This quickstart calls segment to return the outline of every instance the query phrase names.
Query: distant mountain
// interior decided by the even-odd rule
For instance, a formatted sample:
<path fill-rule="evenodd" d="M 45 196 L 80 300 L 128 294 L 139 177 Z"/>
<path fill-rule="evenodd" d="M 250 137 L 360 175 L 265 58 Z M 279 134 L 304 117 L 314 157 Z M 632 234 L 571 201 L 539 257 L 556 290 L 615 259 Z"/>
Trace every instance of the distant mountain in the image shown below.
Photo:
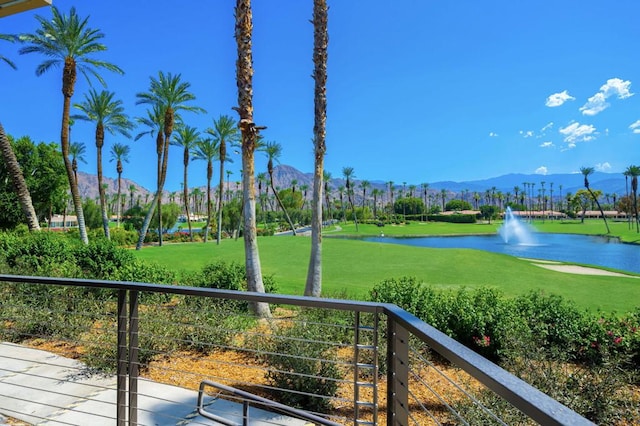
<path fill-rule="evenodd" d="M 563 194 L 569 192 L 574 193 L 578 190 L 584 188 L 584 179 L 582 174 L 578 173 L 570 174 L 552 174 L 548 175 L 528 174 L 509 174 L 482 180 L 458 182 L 435 182 L 430 184 L 430 188 L 439 190 L 444 189 L 455 192 L 460 192 L 464 190 L 483 192 L 494 187 L 499 191 L 513 193 L 516 186 L 523 190 L 525 182 L 534 184 L 534 191 L 542 187 L 540 182 L 545 182 L 545 187 L 548 191 L 553 183 L 554 194 L 558 194 L 561 186 Z M 615 194 L 622 195 L 626 193 L 625 186 L 625 179 L 623 175 L 618 173 L 614 174 L 610 173 L 596 172 L 589 176 L 590 188 L 600 190 L 604 194 Z"/>
<path fill-rule="evenodd" d="M 513 193 L 516 186 L 523 190 L 525 182 L 534 184 L 535 195 L 543 182 L 547 191 L 553 186 L 554 195 L 559 196 L 561 187 L 562 194 L 569 192 L 574 193 L 578 190 L 583 188 L 583 176 L 577 172 L 573 174 L 552 174 L 548 175 L 528 174 L 509 174 L 487 179 L 471 181 L 441 181 L 429 183 L 429 190 L 439 192 L 443 189 L 449 192 L 458 193 L 465 191 L 482 193 L 495 187 L 497 191 Z M 274 187 L 282 189 L 291 188 L 293 180 L 297 181 L 296 187 L 300 188 L 307 184 L 308 190 L 307 198 L 311 197 L 313 182 L 313 173 L 304 173 L 289 165 L 276 165 L 274 169 Z M 591 189 L 601 190 L 603 194 L 616 194 L 620 196 L 626 193 L 624 176 L 619 173 L 610 173 L 596 172 L 589 177 Z M 97 199 L 98 195 L 97 176 L 79 172 L 78 176 L 80 193 L 82 197 Z M 128 179 L 122 178 L 122 193 L 129 194 L 130 185 L 135 186 L 135 196 L 141 195 L 142 200 L 153 195 L 153 189 L 147 189 Z M 332 178 L 329 186 L 332 190 L 332 196 L 338 196 L 338 189 L 345 186 L 345 180 L 341 178 Z M 370 182 L 370 186 L 367 190 L 367 198 L 374 188 L 388 192 L 387 182 L 377 180 Z M 104 182 L 107 186 L 107 194 L 115 194 L 117 190 L 117 179 L 105 178 Z M 355 189 L 355 202 L 360 201 L 362 196 L 361 180 L 355 180 L 353 184 Z M 235 182 L 229 182 L 230 190 L 235 191 L 239 189 Z M 421 191 L 420 184 L 414 184 L 416 188 L 416 196 Z M 394 183 L 395 188 L 402 188 L 402 184 Z M 204 185 L 201 190 L 206 191 Z M 410 190 L 407 184 L 406 191 Z"/>
<path fill-rule="evenodd" d="M 82 172 L 78 172 L 78 185 L 81 198 L 87 198 L 96 200 L 99 198 L 98 181 L 97 177 L 98 176 Z M 129 189 L 132 184 L 135 189 L 134 197 L 140 195 L 142 200 L 144 200 L 148 193 L 150 198 L 154 193 L 133 181 L 128 179 L 122 178 L 121 181 L 121 192 L 129 197 L 130 191 Z M 107 197 L 113 194 L 117 194 L 117 178 L 115 179 L 104 177 L 102 183 L 107 185 L 106 190 Z"/>

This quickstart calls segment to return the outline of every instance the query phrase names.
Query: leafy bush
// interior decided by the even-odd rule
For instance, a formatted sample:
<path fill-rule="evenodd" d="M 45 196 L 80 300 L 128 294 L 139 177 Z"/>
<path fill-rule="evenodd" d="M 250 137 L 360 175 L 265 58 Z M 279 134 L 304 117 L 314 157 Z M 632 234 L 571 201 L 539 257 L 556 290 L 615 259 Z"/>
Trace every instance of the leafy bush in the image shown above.
<path fill-rule="evenodd" d="M 5 259 L 12 273 L 28 275 L 38 275 L 59 277 L 63 276 L 70 277 L 76 277 L 81 274 L 76 264 L 75 251 L 80 243 L 57 233 L 45 232 L 35 232 L 14 240 L 5 253 Z"/>
<path fill-rule="evenodd" d="M 449 215 L 433 214 L 429 214 L 426 220 L 439 222 L 458 223 L 476 223 L 476 215 L 472 214 L 453 214 Z"/>

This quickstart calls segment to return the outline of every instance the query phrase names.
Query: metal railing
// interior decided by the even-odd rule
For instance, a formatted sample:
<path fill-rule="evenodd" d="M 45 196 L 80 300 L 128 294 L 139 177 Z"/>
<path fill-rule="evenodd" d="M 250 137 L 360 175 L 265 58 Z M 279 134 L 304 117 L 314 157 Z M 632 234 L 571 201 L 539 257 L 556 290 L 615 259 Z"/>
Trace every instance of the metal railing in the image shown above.
<path fill-rule="evenodd" d="M 395 305 L 366 302 L 140 283 L 0 275 L 0 396 L 0 414 L 30 423 L 50 422 L 54 424 L 212 424 L 208 414 L 227 419 L 251 419 L 259 424 L 299 424 L 323 418 L 326 424 L 377 425 L 476 424 L 508 424 L 515 418 L 522 423 L 587 425 L 591 422 Z M 272 307 L 273 317 L 264 320 L 253 317 L 246 305 L 264 301 Z M 219 385 L 217 393 L 206 392 L 206 383 Z M 232 398 L 223 398 L 219 392 L 235 389 Z"/>

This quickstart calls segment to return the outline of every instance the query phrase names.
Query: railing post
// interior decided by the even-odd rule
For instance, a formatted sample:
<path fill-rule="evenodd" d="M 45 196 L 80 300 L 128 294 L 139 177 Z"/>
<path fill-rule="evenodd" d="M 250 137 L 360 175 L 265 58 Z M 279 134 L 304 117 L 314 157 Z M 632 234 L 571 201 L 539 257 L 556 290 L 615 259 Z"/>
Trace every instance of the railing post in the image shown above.
<path fill-rule="evenodd" d="M 138 393 L 139 359 L 139 333 L 138 298 L 139 292 L 134 290 L 129 293 L 130 298 L 129 317 L 129 425 L 137 425 Z"/>
<path fill-rule="evenodd" d="M 127 290 L 121 288 L 118 292 L 117 323 L 117 414 L 117 426 L 126 426 L 126 407 L 127 403 L 126 399 L 127 373 L 127 313 L 126 309 L 127 301 Z"/>
<path fill-rule="evenodd" d="M 409 409 L 408 404 L 409 353 L 409 332 L 388 316 L 387 351 L 387 426 L 407 426 Z"/>

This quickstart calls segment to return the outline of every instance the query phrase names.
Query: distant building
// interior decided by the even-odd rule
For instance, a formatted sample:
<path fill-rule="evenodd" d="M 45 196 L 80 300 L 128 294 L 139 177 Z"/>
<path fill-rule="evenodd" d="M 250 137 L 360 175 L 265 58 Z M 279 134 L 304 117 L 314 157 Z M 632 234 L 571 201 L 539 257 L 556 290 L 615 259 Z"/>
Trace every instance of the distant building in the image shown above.
<path fill-rule="evenodd" d="M 52 216 L 51 221 L 48 225 L 48 228 L 54 230 L 58 230 L 72 228 L 77 228 L 78 226 L 77 217 L 74 215 L 66 215 L 66 218 L 61 215 L 57 214 Z"/>

